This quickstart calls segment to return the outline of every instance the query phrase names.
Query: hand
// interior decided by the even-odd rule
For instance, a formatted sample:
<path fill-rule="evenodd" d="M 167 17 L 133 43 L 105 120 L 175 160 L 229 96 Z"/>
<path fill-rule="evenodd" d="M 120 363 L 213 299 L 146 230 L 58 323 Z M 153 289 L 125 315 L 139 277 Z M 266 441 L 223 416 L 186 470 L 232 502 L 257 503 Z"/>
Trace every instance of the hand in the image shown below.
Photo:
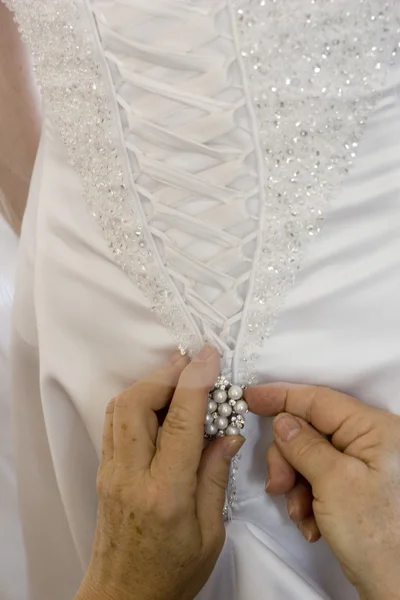
<path fill-rule="evenodd" d="M 340 562 L 347 577 L 356 587 L 364 600 L 393 600 L 400 596 L 400 417 L 365 405 L 346 395 L 325 388 L 284 385 L 266 386 L 247 390 L 246 399 L 251 410 L 260 415 L 278 415 L 274 421 L 275 444 L 269 449 L 267 458 L 270 469 L 268 492 L 288 494 L 288 509 L 293 519 L 299 523 L 303 535 L 310 541 L 316 540 L 322 534 Z"/>
<path fill-rule="evenodd" d="M 76 600 L 192 600 L 202 588 L 210 575 L 224 543 L 225 533 L 222 515 L 230 462 L 244 441 L 241 437 L 219 439 L 203 450 L 203 436 L 209 389 L 213 387 L 220 370 L 219 357 L 211 347 L 206 346 L 191 363 L 178 353 L 171 362 L 147 380 L 137 383 L 110 403 L 107 409 L 104 430 L 102 458 L 97 480 L 99 500 L 97 529 L 91 563 Z M 170 404 L 169 410 L 160 430 L 157 412 Z"/>

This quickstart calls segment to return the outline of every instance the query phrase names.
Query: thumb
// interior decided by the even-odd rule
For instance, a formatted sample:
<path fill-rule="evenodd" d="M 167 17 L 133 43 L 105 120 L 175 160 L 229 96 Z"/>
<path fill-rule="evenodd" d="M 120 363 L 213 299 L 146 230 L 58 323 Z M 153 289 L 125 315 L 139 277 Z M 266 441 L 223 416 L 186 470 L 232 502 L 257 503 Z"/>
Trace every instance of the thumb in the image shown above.
<path fill-rule="evenodd" d="M 245 440 L 242 436 L 237 436 L 233 437 L 227 436 L 211 443 L 203 453 L 198 473 L 197 500 L 197 513 L 203 531 L 206 536 L 208 531 L 214 538 L 215 534 L 214 528 L 222 525 L 222 515 L 226 497 L 226 490 L 228 485 L 231 463 L 233 458 L 241 448 Z"/>
<path fill-rule="evenodd" d="M 313 486 L 318 483 L 319 478 L 333 469 L 342 458 L 342 454 L 333 447 L 331 443 L 305 421 L 302 419 L 286 413 L 281 413 L 274 421 L 273 425 L 276 442 L 280 451 L 284 457 L 292 466 L 297 471 Z"/>

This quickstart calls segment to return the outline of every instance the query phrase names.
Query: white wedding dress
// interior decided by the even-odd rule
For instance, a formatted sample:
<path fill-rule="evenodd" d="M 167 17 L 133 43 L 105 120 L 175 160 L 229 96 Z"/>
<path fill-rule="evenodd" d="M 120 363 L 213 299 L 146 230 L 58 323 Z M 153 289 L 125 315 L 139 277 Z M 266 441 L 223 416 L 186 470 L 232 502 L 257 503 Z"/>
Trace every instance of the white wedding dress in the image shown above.
<path fill-rule="evenodd" d="M 46 115 L 21 239 L 14 320 L 14 393 L 21 506 L 33 600 L 71 600 L 90 556 L 96 513 L 96 477 L 104 412 L 108 399 L 164 361 L 175 344 L 194 352 L 206 339 L 221 349 L 224 375 L 241 384 L 272 381 L 312 382 L 343 390 L 365 401 L 400 413 L 400 69 L 396 64 L 400 19 L 399 0 L 28 0 L 7 0 L 35 57 L 38 80 L 42 87 Z M 200 600 L 350 600 L 357 597 L 324 542 L 309 546 L 288 519 L 283 500 L 265 496 L 265 452 L 271 440 L 270 421 L 248 416 L 245 429 L 246 443 L 228 491 L 230 512 L 225 549 L 212 577 L 200 595 Z"/>

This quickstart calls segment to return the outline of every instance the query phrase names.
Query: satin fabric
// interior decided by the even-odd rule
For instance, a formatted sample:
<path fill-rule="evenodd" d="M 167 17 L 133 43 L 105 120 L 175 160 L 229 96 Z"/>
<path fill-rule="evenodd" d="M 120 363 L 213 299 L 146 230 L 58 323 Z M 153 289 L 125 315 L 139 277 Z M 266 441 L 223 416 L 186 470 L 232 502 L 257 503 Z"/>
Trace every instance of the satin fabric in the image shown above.
<path fill-rule="evenodd" d="M 80 178 L 68 164 L 65 151 L 49 117 L 44 126 L 20 245 L 14 320 L 14 397 L 20 497 L 29 566 L 31 600 L 53 598 L 71 600 L 90 557 L 96 513 L 95 479 L 101 447 L 101 433 L 105 407 L 109 399 L 162 362 L 175 345 L 170 332 L 157 321 L 147 301 L 112 259 L 105 240 L 84 203 Z M 325 228 L 310 247 L 305 264 L 280 313 L 276 328 L 262 346 L 256 367 L 259 383 L 284 380 L 328 385 L 358 397 L 364 401 L 400 413 L 398 392 L 400 384 L 400 317 L 398 307 L 400 292 L 400 107 L 397 92 L 398 70 L 392 71 L 392 90 L 371 117 L 354 167 L 326 217 Z M 265 451 L 271 440 L 271 421 L 249 416 L 245 433 L 247 439 L 240 462 L 232 520 L 227 527 L 227 543 L 213 575 L 198 600 L 351 600 L 357 597 L 324 542 L 309 547 L 287 518 L 283 500 L 265 496 Z"/>
<path fill-rule="evenodd" d="M 11 308 L 14 290 L 14 276 L 18 241 L 16 235 L 0 215 L 0 532 L 0 597 L 4 600 L 26 600 L 27 593 L 24 551 L 20 523 L 17 498 L 17 486 L 13 453 L 11 414 L 10 357 Z"/>

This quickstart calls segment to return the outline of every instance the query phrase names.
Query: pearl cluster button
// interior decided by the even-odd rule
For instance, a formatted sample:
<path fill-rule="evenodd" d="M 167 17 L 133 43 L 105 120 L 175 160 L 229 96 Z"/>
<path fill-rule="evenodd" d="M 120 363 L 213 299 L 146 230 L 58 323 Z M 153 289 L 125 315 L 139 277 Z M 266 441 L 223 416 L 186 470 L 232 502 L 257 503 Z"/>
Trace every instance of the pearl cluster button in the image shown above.
<path fill-rule="evenodd" d="M 232 385 L 227 379 L 220 377 L 217 381 L 214 388 L 210 391 L 209 396 L 208 407 L 205 422 L 205 438 L 210 439 L 217 437 L 239 435 L 245 423 L 245 415 L 248 411 L 248 406 L 243 397 L 243 388 L 238 385 Z"/>

